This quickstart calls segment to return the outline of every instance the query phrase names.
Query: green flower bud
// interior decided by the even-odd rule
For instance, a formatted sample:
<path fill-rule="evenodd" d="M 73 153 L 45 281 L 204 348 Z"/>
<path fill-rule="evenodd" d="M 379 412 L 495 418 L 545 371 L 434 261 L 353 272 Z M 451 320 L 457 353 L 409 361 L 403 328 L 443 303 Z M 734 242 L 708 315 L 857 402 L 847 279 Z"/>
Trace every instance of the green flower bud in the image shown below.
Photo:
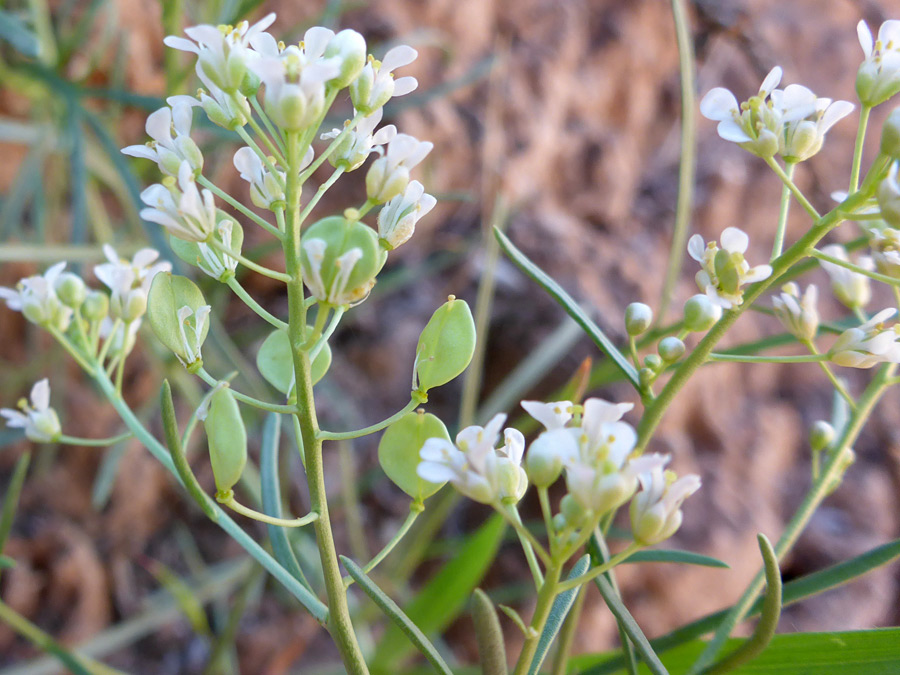
<path fill-rule="evenodd" d="M 224 387 L 215 392 L 210 398 L 208 413 L 205 422 L 211 464 L 218 494 L 228 493 L 239 480 L 247 461 L 247 440 L 246 431 L 238 405 L 230 388 Z"/>
<path fill-rule="evenodd" d="M 406 414 L 387 428 L 378 446 L 378 457 L 383 470 L 390 480 L 417 502 L 422 502 L 440 489 L 443 484 L 436 484 L 425 480 L 417 474 L 417 467 L 421 461 L 419 453 L 428 438 L 440 438 L 450 441 L 450 436 L 445 426 L 438 417 L 420 410 Z"/>
<path fill-rule="evenodd" d="M 895 159 L 900 159 L 900 107 L 893 110 L 888 116 L 883 125 L 880 146 L 881 153 Z"/>
<path fill-rule="evenodd" d="M 279 391 L 289 396 L 294 389 L 295 377 L 292 353 L 289 336 L 286 330 L 276 329 L 265 340 L 258 351 L 256 360 L 257 368 L 266 380 Z M 322 379 L 331 365 L 332 355 L 330 347 L 326 342 L 311 363 L 311 382 L 315 384 Z"/>
<path fill-rule="evenodd" d="M 68 272 L 63 272 L 57 279 L 55 283 L 55 290 L 57 295 L 63 304 L 73 309 L 80 308 L 86 298 L 87 290 L 85 283 L 78 275 Z"/>
<path fill-rule="evenodd" d="M 684 326 L 689 330 L 695 332 L 707 332 L 721 318 L 722 312 L 722 308 L 710 300 L 708 296 L 702 294 L 698 294 L 690 298 L 684 305 Z"/>
<path fill-rule="evenodd" d="M 256 95 L 261 85 L 261 80 L 253 71 L 248 69 L 240 86 L 239 90 L 242 95 L 249 97 Z"/>
<path fill-rule="evenodd" d="M 895 160 L 892 164 L 887 176 L 882 180 L 877 189 L 876 193 L 876 197 L 881 213 L 881 217 L 893 228 L 900 229 L 900 181 L 898 181 L 898 168 L 899 164 Z"/>
<path fill-rule="evenodd" d="M 437 309 L 420 335 L 416 352 L 415 372 L 416 390 L 424 394 L 431 388 L 445 384 L 461 374 L 468 366 L 474 353 L 476 339 L 475 326 L 471 312 L 466 302 L 451 295 L 446 303 Z"/>
<path fill-rule="evenodd" d="M 375 278 L 386 258 L 378 245 L 375 231 L 357 220 L 348 219 L 342 216 L 332 216 L 316 222 L 303 235 L 301 261 L 303 278 L 312 295 L 320 302 L 335 306 L 355 304 L 365 299 L 375 283 Z"/>
<path fill-rule="evenodd" d="M 587 514 L 586 510 L 572 494 L 565 494 L 560 501 L 560 514 L 564 519 L 566 525 L 577 528 L 585 522 Z"/>
<path fill-rule="evenodd" d="M 91 322 L 100 321 L 108 315 L 109 307 L 109 298 L 104 292 L 94 290 L 87 293 L 85 300 L 82 306 L 82 313 L 85 319 Z"/>
<path fill-rule="evenodd" d="M 552 523 L 555 532 L 559 532 L 565 529 L 567 524 L 565 517 L 561 512 L 553 516 Z"/>
<path fill-rule="evenodd" d="M 655 373 L 659 371 L 663 364 L 663 360 L 659 356 L 654 354 L 649 354 L 644 359 L 644 365 L 648 368 Z"/>
<path fill-rule="evenodd" d="M 674 336 L 669 336 L 660 341 L 658 347 L 658 352 L 663 361 L 667 363 L 673 363 L 682 357 L 685 352 L 685 345 L 682 340 Z"/>
<path fill-rule="evenodd" d="M 206 303 L 201 291 L 192 281 L 184 277 L 161 271 L 155 276 L 148 295 L 147 314 L 152 329 L 158 339 L 172 351 L 189 371 L 196 372 L 202 366 L 201 349 L 209 328 L 208 315 L 210 308 Z"/>
<path fill-rule="evenodd" d="M 638 373 L 640 386 L 644 389 L 648 388 L 654 381 L 658 375 L 652 369 L 648 368 L 641 368 Z"/>
<path fill-rule="evenodd" d="M 835 438 L 836 432 L 832 425 L 823 420 L 819 420 L 812 425 L 809 435 L 809 442 L 811 447 L 814 452 L 818 452 L 824 450 L 829 447 Z"/>
<path fill-rule="evenodd" d="M 627 333 L 633 337 L 640 335 L 649 328 L 653 320 L 653 313 L 651 308 L 647 304 L 635 302 L 628 305 L 625 312 L 625 325 Z"/>
<path fill-rule="evenodd" d="M 564 428 L 559 428 L 542 433 L 531 443 L 525 458 L 525 467 L 529 480 L 538 487 L 547 487 L 556 481 L 562 470 L 564 457 L 577 453 L 577 445 L 570 431 Z"/>
<path fill-rule="evenodd" d="M 330 59 L 337 56 L 341 62 L 339 75 L 328 82 L 328 86 L 340 89 L 345 87 L 355 80 L 364 68 L 367 58 L 367 48 L 365 40 L 361 34 L 353 30 L 347 29 L 339 32 L 331 39 L 324 53 L 324 59 Z"/>

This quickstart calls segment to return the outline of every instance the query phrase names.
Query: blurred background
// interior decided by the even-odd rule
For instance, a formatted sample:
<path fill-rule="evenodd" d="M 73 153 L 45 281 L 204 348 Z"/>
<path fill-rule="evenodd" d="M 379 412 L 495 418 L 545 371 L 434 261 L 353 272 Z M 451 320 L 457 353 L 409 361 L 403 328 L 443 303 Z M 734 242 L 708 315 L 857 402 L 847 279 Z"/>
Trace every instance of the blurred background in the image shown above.
<path fill-rule="evenodd" d="M 123 157 L 118 148 L 145 141 L 144 120 L 169 94 L 195 91 L 197 84 L 188 55 L 163 48 L 162 38 L 197 23 L 231 23 L 277 11 L 273 34 L 296 42 L 310 25 L 357 29 L 379 56 L 397 42 L 415 46 L 420 59 L 402 72 L 419 78 L 419 90 L 388 105 L 385 120 L 436 146 L 416 175 L 439 200 L 409 243 L 393 255 L 370 300 L 350 314 L 333 340 L 334 365 L 317 390 L 327 428 L 356 428 L 381 420 L 406 404 L 417 336 L 433 310 L 451 293 L 478 305 L 484 358 L 466 377 L 433 393 L 429 407 L 454 429 L 516 408 L 519 399 L 549 396 L 569 382 L 586 358 L 603 359 L 557 306 L 495 249 L 489 227 L 495 224 L 577 298 L 607 332 L 621 340 L 623 307 L 636 300 L 659 306 L 677 196 L 680 111 L 678 55 L 670 6 L 653 0 L 429 0 L 263 1 L 28 0 L 0 8 L 0 285 L 7 286 L 62 259 L 89 278 L 106 241 L 126 255 L 145 245 L 166 246 L 159 229 L 138 219 L 138 191 L 158 177 L 153 164 Z M 18 457 L 30 447 L 34 454 L 6 553 L 17 562 L 0 580 L 2 600 L 67 645 L 85 645 L 114 667 L 137 673 L 201 673 L 212 655 L 217 672 L 273 673 L 328 672 L 336 657 L 314 620 L 243 560 L 242 553 L 183 496 L 163 469 L 133 440 L 106 449 L 31 445 L 6 428 L 0 431 L 0 485 L 6 486 Z M 760 566 L 755 533 L 775 538 L 809 486 L 808 427 L 831 413 L 831 388 L 815 366 L 717 364 L 696 375 L 668 412 L 652 450 L 673 453 L 673 469 L 702 474 L 705 487 L 689 501 L 674 546 L 717 556 L 732 566 L 726 570 L 656 564 L 624 566 L 619 576 L 626 603 L 650 637 L 731 603 Z M 722 84 L 747 99 L 774 64 L 821 96 L 854 100 L 853 79 L 862 56 L 854 26 L 863 17 L 877 31 L 892 3 L 842 0 L 697 0 L 689 5 L 700 93 Z M 899 536 L 900 400 L 888 394 L 855 449 L 859 458 L 782 566 L 787 581 Z M 728 225 L 751 234 L 750 263 L 762 262 L 770 250 L 781 187 L 762 162 L 716 136 L 713 122 L 698 121 L 698 158 L 692 231 L 713 239 Z M 0 305 L 0 404 L 10 407 L 41 377 L 50 377 L 53 401 L 67 434 L 97 438 L 118 434 L 122 425 L 66 355 L 39 329 Z M 326 467 L 340 551 L 365 560 L 388 540 L 407 514 L 408 500 L 377 467 L 376 436 L 328 450 Z M 397 599 L 409 598 L 488 516 L 486 509 L 439 494 L 430 518 L 381 569 L 381 578 Z M 835 630 L 898 624 L 898 570 L 895 565 L 784 612 L 781 631 Z M 267 328 L 222 286 L 198 278 L 214 308 L 215 336 L 203 349 L 207 368 L 218 377 L 239 368 L 238 389 L 268 399 L 274 394 L 252 365 Z M 158 434 L 157 395 L 163 376 L 173 381 L 185 418 L 205 390 L 147 333 L 128 362 L 124 395 Z M 831 191 L 846 188 L 855 130 L 855 114 L 831 130 L 823 152 L 799 168 L 796 180 L 817 207 L 829 209 Z M 482 584 L 497 601 L 530 613 L 527 567 L 516 541 L 504 541 Z M 208 177 L 234 195 L 248 196 L 231 163 L 237 137 L 196 119 Z M 55 665 L 0 623 L 0 675 L 54 673 Z M 575 644 L 576 654 L 617 645 L 616 624 L 591 588 Z M 471 621 L 464 613 L 447 617 L 442 643 L 463 665 L 477 659 Z M 359 171 L 338 183 L 319 209 L 324 216 L 365 199 Z M 275 315 L 287 313 L 281 285 L 251 273 L 241 281 Z M 728 339 L 737 344 L 782 331 L 769 316 L 748 312 Z M 245 253 L 280 268 L 279 251 L 260 229 L 246 224 Z M 601 367 L 592 379 L 592 393 L 614 400 L 634 400 L 628 386 L 607 383 Z M 677 320 L 682 302 L 697 291 L 687 264 L 667 318 Z M 213 486 L 198 434 L 195 467 L 204 486 Z M 285 470 L 293 486 L 303 484 L 299 464 L 285 446 Z M 884 110 L 875 110 L 866 155 L 871 160 Z M 809 224 L 797 208 L 789 221 L 789 242 Z M 306 495 L 296 487 L 289 493 L 292 511 L 303 514 Z M 838 304 L 824 297 L 823 317 L 841 317 Z M 314 544 L 300 535 L 301 559 L 315 557 Z M 857 236 L 849 223 L 832 236 L 836 242 Z M 846 373 L 856 391 L 870 373 Z M 342 96 L 334 126 L 351 112 Z M 375 621 L 372 605 L 363 600 L 358 611 Z M 529 493 L 524 514 L 540 518 Z M 826 277 L 817 269 L 810 277 L 826 289 Z M 891 301 L 885 294 L 872 301 L 877 310 Z M 509 645 L 521 639 L 509 623 Z M 262 541 L 265 529 L 245 523 Z M 378 631 L 360 638 L 374 644 Z"/>

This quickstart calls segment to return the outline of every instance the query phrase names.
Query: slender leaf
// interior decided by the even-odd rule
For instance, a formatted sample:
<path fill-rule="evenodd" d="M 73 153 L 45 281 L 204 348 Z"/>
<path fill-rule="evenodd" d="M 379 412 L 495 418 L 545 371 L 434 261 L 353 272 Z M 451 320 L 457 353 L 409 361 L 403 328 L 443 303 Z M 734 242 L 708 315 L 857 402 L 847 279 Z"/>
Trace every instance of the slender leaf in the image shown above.
<path fill-rule="evenodd" d="M 566 291 L 555 281 L 530 260 L 501 232 L 495 228 L 495 235 L 504 251 L 522 270 L 542 287 L 585 331 L 595 343 L 615 364 L 622 373 L 638 391 L 641 388 L 637 372 L 627 359 L 604 333 L 587 315 L 584 311 Z"/>
<path fill-rule="evenodd" d="M 0 602 L 0 621 L 6 624 L 41 650 L 52 655 L 72 673 L 76 675 L 100 675 L 99 664 L 90 664 L 82 657 L 71 652 L 38 627 L 4 603 Z M 116 672 L 109 669 L 104 673 Z"/>
<path fill-rule="evenodd" d="M 190 624 L 194 632 L 208 638 L 213 637 L 207 618 L 202 599 L 196 594 L 196 590 L 182 579 L 166 565 L 158 561 L 151 560 L 146 563 L 146 568 L 160 584 L 172 597 Z"/>
<path fill-rule="evenodd" d="M 638 551 L 625 560 L 622 564 L 654 562 L 687 564 L 718 568 L 730 568 L 728 564 L 716 558 L 687 551 L 667 549 L 648 550 Z"/>
<path fill-rule="evenodd" d="M 263 429 L 261 448 L 260 473 L 261 477 L 261 494 L 263 511 L 266 515 L 277 518 L 282 518 L 281 501 L 281 493 L 278 468 L 281 425 L 280 414 L 271 412 L 267 417 Z M 314 592 L 299 564 L 284 527 L 273 525 L 266 525 L 275 557 L 282 566 L 311 592 Z"/>
<path fill-rule="evenodd" d="M 374 583 L 356 563 L 344 556 L 340 556 L 342 563 L 349 574 L 384 613 L 393 621 L 395 625 L 428 660 L 438 672 L 448 675 L 454 675 L 450 669 L 433 645 L 415 623 Z"/>
<path fill-rule="evenodd" d="M 472 613 L 479 650 L 480 661 L 483 669 L 483 675 L 507 675 L 508 671 L 504 638 L 502 630 L 496 610 L 489 597 L 480 589 L 475 589 L 473 594 Z"/>
<path fill-rule="evenodd" d="M 40 44 L 37 37 L 20 19 L 10 12 L 5 10 L 0 10 L 0 39 L 7 42 L 22 55 L 31 58 L 37 58 L 40 52 Z"/>
<path fill-rule="evenodd" d="M 505 522 L 499 514 L 494 514 L 490 519 L 471 535 L 457 551 L 456 555 L 436 574 L 404 609 L 405 613 L 426 635 L 438 633 L 451 623 L 463 609 L 467 600 L 495 557 L 506 528 Z M 385 671 L 396 670 L 410 655 L 409 646 L 398 627 L 390 626 L 380 641 L 372 663 L 378 670 Z"/>
<path fill-rule="evenodd" d="M 529 675 L 537 675 L 544 660 L 574 602 L 581 587 L 577 587 L 561 593 L 555 598 L 543 630 L 539 638 L 535 653 L 528 671 Z M 570 571 L 567 578 L 571 580 L 585 574 L 590 566 L 590 555 L 583 555 L 575 564 Z"/>
<path fill-rule="evenodd" d="M 30 460 L 30 453 L 25 453 L 18 460 L 7 488 L 0 513 L 0 553 L 2 553 L 6 542 L 10 534 L 18 503 Z"/>

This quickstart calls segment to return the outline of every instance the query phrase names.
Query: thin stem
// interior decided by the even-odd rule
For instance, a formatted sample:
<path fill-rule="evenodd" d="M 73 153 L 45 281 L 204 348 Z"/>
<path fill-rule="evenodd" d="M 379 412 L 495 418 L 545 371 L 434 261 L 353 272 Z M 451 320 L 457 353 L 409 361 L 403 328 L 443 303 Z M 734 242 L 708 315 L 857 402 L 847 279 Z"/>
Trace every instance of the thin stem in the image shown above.
<path fill-rule="evenodd" d="M 799 363 L 820 362 L 828 360 L 828 356 L 821 354 L 811 354 L 788 356 L 768 356 L 748 355 L 730 354 L 710 353 L 708 359 L 714 362 L 731 362 L 754 363 Z"/>
<path fill-rule="evenodd" d="M 296 406 L 290 405 L 284 405 L 271 403 L 257 399 L 239 392 L 232 388 L 232 393 L 237 400 L 257 408 L 272 412 L 288 414 L 293 414 L 297 412 Z M 218 385 L 220 381 L 209 374 L 205 369 L 201 367 L 196 374 L 205 382 L 214 387 Z"/>
<path fill-rule="evenodd" d="M 197 179 L 197 181 L 235 209 L 280 240 L 282 235 L 279 230 L 253 211 L 220 189 L 204 176 L 200 175 Z"/>
<path fill-rule="evenodd" d="M 811 217 L 816 220 L 820 220 L 821 216 L 795 184 L 791 178 L 773 158 L 766 159 L 767 163 L 790 191 Z"/>
<path fill-rule="evenodd" d="M 639 355 L 637 349 L 635 338 L 634 336 L 629 336 L 629 351 L 632 359 L 635 365 L 636 369 L 640 370 L 642 366 L 641 365 Z"/>
<path fill-rule="evenodd" d="M 279 146 L 283 153 L 285 152 L 284 139 L 283 133 L 273 125 L 269 117 L 263 109 L 255 95 L 248 98 L 252 106 L 262 120 L 265 127 Z"/>
<path fill-rule="evenodd" d="M 778 220 L 771 259 L 775 259 L 782 253 L 788 216 L 790 207 L 791 193 L 790 189 L 787 184 L 783 184 L 782 193 Z M 785 166 L 785 174 L 790 182 L 792 180 L 796 164 L 792 162 L 787 162 Z"/>
<path fill-rule="evenodd" d="M 523 548 L 526 548 L 526 552 L 530 548 L 537 554 L 545 565 L 549 567 L 551 562 L 550 556 L 540 543 L 528 529 L 523 524 L 514 506 L 510 508 L 503 504 L 494 504 L 495 508 L 514 529 L 523 543 Z M 526 542 L 529 546 L 525 546 Z"/>
<path fill-rule="evenodd" d="M 561 568 L 560 566 L 548 567 L 545 579 L 538 592 L 536 607 L 529 626 L 529 630 L 518 659 L 513 675 L 524 675 L 528 673 L 537 648 L 539 639 L 550 613 L 554 600 L 559 592 Z"/>
<path fill-rule="evenodd" d="M 123 385 L 124 367 L 127 356 L 128 344 L 128 336 L 131 322 L 125 321 L 122 328 L 123 337 L 120 351 L 118 355 L 118 360 L 116 372 L 116 389 L 121 394 Z"/>
<path fill-rule="evenodd" d="M 243 127 L 237 127 L 235 130 L 241 138 L 257 155 L 265 165 L 267 169 L 271 174 L 274 180 L 283 188 L 285 183 L 282 175 L 273 164 L 269 156 L 265 153 L 261 149 Z"/>
<path fill-rule="evenodd" d="M 871 107 L 867 105 L 863 104 L 860 110 L 859 124 L 856 138 L 850 176 L 849 193 L 852 194 L 858 189 L 861 164 L 865 135 Z"/>
<path fill-rule="evenodd" d="M 93 370 L 93 365 L 88 361 L 84 357 L 71 343 L 65 335 L 60 332 L 57 328 L 48 324 L 46 327 L 48 331 L 85 371 L 90 372 Z"/>
<path fill-rule="evenodd" d="M 513 522 L 522 547 L 535 584 L 535 588 L 540 588 L 543 583 L 544 578 L 539 564 L 535 556 L 535 550 L 542 551 L 541 546 L 522 523 L 521 518 L 515 505 L 510 503 L 509 505 L 499 505 L 497 508 L 502 510 L 506 506 L 512 523 Z M 549 566 L 549 556 L 545 551 L 542 557 L 544 564 Z"/>
<path fill-rule="evenodd" d="M 267 322 L 276 328 L 286 330 L 288 324 L 277 318 L 266 310 L 254 300 L 238 281 L 235 277 L 230 277 L 226 283 L 228 286 L 244 303 L 247 306 Z"/>
<path fill-rule="evenodd" d="M 561 582 L 558 587 L 558 594 L 578 587 L 592 580 L 598 576 L 608 571 L 628 558 L 635 553 L 644 547 L 636 542 L 632 542 L 627 548 L 618 554 L 610 558 L 607 562 L 592 569 L 588 572 L 578 577 Z"/>
<path fill-rule="evenodd" d="M 357 115 L 342 129 L 340 133 L 329 145 L 299 176 L 299 184 L 303 185 L 308 179 L 331 155 L 351 131 L 355 128 L 358 123 L 365 115 L 362 113 L 357 113 Z"/>
<path fill-rule="evenodd" d="M 234 251 L 216 238 L 211 238 L 207 243 L 218 250 L 228 255 L 236 260 L 246 267 L 255 271 L 264 276 L 287 283 L 291 280 L 291 276 L 268 268 L 258 264 L 246 258 L 240 253 Z"/>
<path fill-rule="evenodd" d="M 284 527 L 292 528 L 301 527 L 314 522 L 319 519 L 319 514 L 313 511 L 304 516 L 293 519 L 286 519 L 269 516 L 263 513 L 256 511 L 245 506 L 236 501 L 232 490 L 224 494 L 216 493 L 216 501 L 245 516 L 264 523 Z"/>
<path fill-rule="evenodd" d="M 552 510 L 550 504 L 548 491 L 547 487 L 537 487 L 538 494 L 543 517 L 551 552 L 551 556 L 555 554 L 556 545 L 555 534 L 555 529 L 552 520 Z"/>
<path fill-rule="evenodd" d="M 320 185 L 316 192 L 299 215 L 299 222 L 301 226 L 314 208 L 328 190 L 340 177 L 345 171 L 345 167 L 338 167 L 325 182 Z"/>
<path fill-rule="evenodd" d="M 388 556 L 400 541 L 404 538 L 419 515 L 424 510 L 424 506 L 419 502 L 413 502 L 410 508 L 410 512 L 406 519 L 399 529 L 392 538 L 372 559 L 362 570 L 368 574 L 370 572 Z"/>
<path fill-rule="evenodd" d="M 826 361 L 821 361 L 819 364 L 823 372 L 832 384 L 835 389 L 846 401 L 852 410 L 856 408 L 856 402 L 844 385 L 833 372 Z M 803 340 L 801 341 L 812 354 L 818 355 L 819 353 L 814 343 L 810 340 Z"/>
<path fill-rule="evenodd" d="M 330 307 L 320 303 L 317 307 L 316 317 L 311 332 L 309 332 L 306 340 L 300 348 L 306 351 L 310 351 L 312 347 L 321 336 L 327 319 L 330 313 Z"/>
<path fill-rule="evenodd" d="M 347 308 L 343 305 L 335 308 L 334 312 L 331 319 L 322 334 L 310 350 L 310 359 L 315 361 L 315 359 L 333 334 L 337 328 Z"/>
<path fill-rule="evenodd" d="M 98 439 L 93 439 L 70 436 L 65 434 L 61 435 L 55 439 L 56 442 L 64 444 L 86 447 L 105 447 L 119 443 L 133 437 L 133 434 L 129 431 L 113 437 Z"/>
<path fill-rule="evenodd" d="M 331 432 L 323 430 L 318 430 L 317 437 L 318 441 L 331 440 L 344 440 L 362 437 L 376 432 L 388 426 L 410 412 L 417 406 L 424 402 L 417 396 L 413 396 L 410 402 L 402 409 L 387 419 L 380 422 L 364 428 L 352 431 L 340 432 Z"/>
<path fill-rule="evenodd" d="M 820 260 L 834 264 L 870 278 L 890 285 L 895 288 L 900 287 L 900 279 L 892 277 L 876 272 L 872 270 L 868 270 L 849 261 L 838 258 L 827 254 L 817 249 L 813 249 L 809 252 L 811 256 Z"/>
<path fill-rule="evenodd" d="M 265 144 L 268 149 L 278 162 L 283 166 L 286 164 L 283 154 L 282 149 L 276 146 L 270 138 L 268 133 L 264 132 L 257 122 L 253 118 L 250 114 L 247 118 L 248 123 L 256 134 Z M 239 104 L 236 94 L 232 94 L 232 99 Z M 273 135 L 277 141 L 277 136 Z"/>
<path fill-rule="evenodd" d="M 121 329 L 122 323 L 121 319 L 116 318 L 109 333 L 105 339 L 97 358 L 97 363 L 102 365 L 105 361 L 109 350 L 115 337 L 117 332 Z"/>

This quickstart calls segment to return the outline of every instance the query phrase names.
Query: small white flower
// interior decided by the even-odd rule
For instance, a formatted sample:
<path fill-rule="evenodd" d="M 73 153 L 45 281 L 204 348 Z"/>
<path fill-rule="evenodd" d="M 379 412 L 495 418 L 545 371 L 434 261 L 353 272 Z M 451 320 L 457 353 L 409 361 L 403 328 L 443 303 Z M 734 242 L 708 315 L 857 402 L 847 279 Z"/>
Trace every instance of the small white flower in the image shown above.
<path fill-rule="evenodd" d="M 819 323 L 819 317 L 816 306 L 817 300 L 817 286 L 810 284 L 801 298 L 798 284 L 789 281 L 782 289 L 782 293 L 772 299 L 775 315 L 792 335 L 803 341 L 811 341 L 817 334 Z"/>
<path fill-rule="evenodd" d="M 879 229 L 872 229 L 870 243 L 872 250 L 874 263 L 879 272 L 895 278 L 900 278 L 900 230 L 886 227 Z"/>
<path fill-rule="evenodd" d="M 66 266 L 66 262 L 60 262 L 47 269 L 43 275 L 36 275 L 21 279 L 13 289 L 0 286 L 0 296 L 10 309 L 21 312 L 31 322 L 65 332 L 71 321 L 73 310 L 62 303 L 55 291 L 56 282 Z"/>
<path fill-rule="evenodd" d="M 863 308 L 868 304 L 871 298 L 871 286 L 869 278 L 865 275 L 828 261 L 819 260 L 820 264 L 830 278 L 832 290 L 839 301 L 850 309 Z M 821 248 L 822 253 L 849 263 L 849 258 L 843 246 L 837 244 L 833 244 Z M 861 256 L 855 264 L 866 270 L 874 270 L 874 261 L 869 256 Z"/>
<path fill-rule="evenodd" d="M 873 36 L 865 21 L 860 21 L 857 26 L 858 36 L 865 58 L 858 71 L 856 82 L 856 88 L 859 98 L 865 105 L 872 106 L 882 103 L 900 91 L 900 20 L 888 20 L 881 25 L 878 32 L 877 41 L 873 41 Z"/>
<path fill-rule="evenodd" d="M 163 226 L 171 235 L 186 241 L 201 242 L 206 241 L 215 230 L 217 215 L 213 195 L 208 189 L 198 190 L 189 163 L 185 161 L 181 164 L 178 174 L 178 185 L 170 188 L 163 184 L 155 184 L 148 187 L 141 193 L 141 199 L 149 208 L 142 209 L 139 214 L 143 219 Z"/>
<path fill-rule="evenodd" d="M 323 274 L 323 267 L 328 246 L 325 240 L 315 237 L 304 240 L 302 245 L 310 265 L 303 267 L 303 279 L 313 296 L 321 302 L 335 306 L 343 306 L 357 304 L 367 297 L 375 282 L 374 278 L 366 285 L 360 288 L 347 289 L 354 266 L 365 255 L 360 248 L 355 247 L 348 250 L 334 260 L 335 271 L 333 277 L 329 274 Z"/>
<path fill-rule="evenodd" d="M 131 261 L 121 258 L 110 245 L 105 244 L 103 250 L 108 262 L 94 266 L 95 277 L 111 290 L 110 308 L 114 317 L 120 318 L 126 322 L 133 322 L 140 318 L 146 310 L 147 298 L 152 281 L 157 273 L 171 271 L 171 263 L 165 261 L 156 262 L 160 252 L 150 248 L 140 249 Z"/>
<path fill-rule="evenodd" d="M 550 431 L 565 427 L 572 418 L 573 414 L 573 404 L 569 401 L 561 401 L 545 403 L 538 401 L 521 401 L 521 405 L 529 415 L 544 426 L 546 430 Z"/>
<path fill-rule="evenodd" d="M 383 118 L 383 110 L 379 109 L 360 120 L 356 127 L 348 133 L 328 159 L 334 168 L 343 167 L 349 172 L 361 166 L 372 152 L 376 152 L 380 155 L 384 154 L 382 146 L 390 142 L 396 135 L 396 127 L 391 124 L 374 131 Z M 335 129 L 320 136 L 322 140 L 335 139 L 342 133 L 342 129 Z M 348 120 L 345 125 L 350 125 Z"/>
<path fill-rule="evenodd" d="M 838 121 L 852 112 L 855 106 L 847 101 L 833 101 L 827 98 L 819 98 L 807 87 L 792 83 L 783 90 L 773 90 L 771 96 L 774 107 L 781 112 L 783 130 L 779 138 L 779 152 L 786 161 L 794 163 L 808 159 L 817 153 L 823 145 L 825 134 Z"/>
<path fill-rule="evenodd" d="M 237 150 L 233 159 L 233 164 L 240 174 L 241 178 L 249 183 L 251 200 L 256 207 L 273 210 L 278 206 L 284 207 L 285 197 L 284 187 L 285 179 L 285 172 L 278 171 L 277 176 L 272 174 L 265 166 L 260 158 L 252 148 L 245 146 Z"/>
<path fill-rule="evenodd" d="M 204 337 L 204 331 L 208 325 L 208 317 L 212 306 L 202 305 L 195 311 L 188 306 L 181 307 L 177 312 L 182 348 L 182 353 L 176 352 L 176 356 L 183 365 L 188 368 L 201 361 L 201 347 Z"/>
<path fill-rule="evenodd" d="M 414 77 L 405 77 L 394 79 L 393 70 L 411 64 L 419 54 L 411 47 L 402 45 L 393 48 L 387 52 L 383 60 L 379 62 L 370 55 L 367 63 L 360 74 L 350 85 L 350 96 L 355 108 L 366 113 L 371 113 L 385 105 L 393 97 L 405 95 L 415 90 L 418 84 Z"/>
<path fill-rule="evenodd" d="M 393 197 L 382 209 L 377 218 L 379 238 L 391 251 L 409 240 L 413 234 L 418 220 L 431 211 L 436 204 L 436 199 L 431 195 L 424 192 L 424 187 L 419 181 L 411 181 L 403 192 Z"/>
<path fill-rule="evenodd" d="M 180 99 L 171 108 L 166 106 L 150 114 L 146 122 L 146 132 L 153 140 L 145 145 L 133 145 L 122 149 L 122 153 L 130 156 L 148 159 L 155 162 L 163 173 L 173 176 L 177 175 L 182 161 L 187 161 L 192 170 L 199 173 L 203 165 L 203 156 L 195 142 L 190 137 L 192 117 L 192 107 Z"/>
<path fill-rule="evenodd" d="M 167 98 L 167 103 L 171 106 L 184 105 L 192 107 L 200 106 L 212 122 L 224 128 L 232 130 L 245 125 L 252 114 L 249 102 L 245 96 L 239 92 L 227 93 L 211 81 L 205 74 L 198 64 L 196 71 L 199 78 L 203 84 L 204 88 L 199 90 L 196 97 L 185 95 L 175 95 Z"/>
<path fill-rule="evenodd" d="M 860 326 L 846 330 L 837 339 L 827 354 L 832 362 L 845 367 L 868 368 L 883 362 L 900 363 L 900 325 L 885 327 L 884 322 L 894 316 L 898 310 L 892 308 L 887 308 L 878 313 Z"/>
<path fill-rule="evenodd" d="M 691 237 L 688 246 L 688 251 L 692 258 L 701 263 L 702 270 L 695 275 L 698 287 L 715 303 L 727 310 L 743 303 L 743 285 L 767 279 L 772 273 L 772 267 L 767 264 L 759 265 L 751 268 L 743 256 L 749 246 L 749 238 L 742 230 L 730 226 L 722 232 L 720 239 L 723 248 L 720 249 L 714 240 L 705 245 L 703 238 L 698 234 Z"/>
<path fill-rule="evenodd" d="M 366 185 L 368 198 L 378 203 L 385 203 L 397 195 L 403 193 L 409 183 L 410 176 L 409 172 L 425 158 L 433 147 L 433 143 L 420 141 L 408 134 L 398 134 L 388 144 L 386 154 L 373 162 L 366 176 Z"/>
<path fill-rule="evenodd" d="M 48 379 L 42 379 L 33 386 L 30 393 L 31 405 L 23 398 L 19 403 L 20 410 L 6 408 L 0 409 L 0 416 L 6 418 L 6 425 L 11 428 L 23 428 L 27 438 L 36 442 L 51 442 L 57 439 L 61 434 L 61 426 L 57 414 L 50 406 L 50 391 Z"/>
<path fill-rule="evenodd" d="M 495 503 L 499 501 L 516 502 L 520 500 L 527 488 L 527 477 L 521 463 L 524 452 L 524 439 L 521 433 L 514 429 L 506 429 L 504 433 L 504 446 L 496 448 L 500 431 L 506 419 L 506 415 L 498 414 L 483 428 L 479 426 L 469 426 L 458 433 L 455 445 L 442 438 L 429 438 L 420 451 L 421 461 L 416 471 L 421 478 L 438 484 L 449 481 L 463 494 L 476 501 L 484 503 Z"/>
<path fill-rule="evenodd" d="M 238 263 L 237 259 L 204 242 L 197 243 L 199 255 L 196 264 L 207 275 L 223 283 L 227 282 L 234 274 Z M 236 253 L 240 253 L 240 245 L 236 246 L 232 236 L 235 225 L 234 221 L 226 218 L 219 221 L 213 236 L 225 246 Z"/>
<path fill-rule="evenodd" d="M 681 507 L 685 499 L 697 491 L 701 485 L 699 476 L 689 474 L 676 480 L 675 474 L 669 471 L 664 472 L 661 465 L 639 475 L 642 491 L 635 495 L 630 508 L 631 523 L 635 540 L 644 545 L 653 545 L 671 537 L 680 527 L 683 517 Z"/>

